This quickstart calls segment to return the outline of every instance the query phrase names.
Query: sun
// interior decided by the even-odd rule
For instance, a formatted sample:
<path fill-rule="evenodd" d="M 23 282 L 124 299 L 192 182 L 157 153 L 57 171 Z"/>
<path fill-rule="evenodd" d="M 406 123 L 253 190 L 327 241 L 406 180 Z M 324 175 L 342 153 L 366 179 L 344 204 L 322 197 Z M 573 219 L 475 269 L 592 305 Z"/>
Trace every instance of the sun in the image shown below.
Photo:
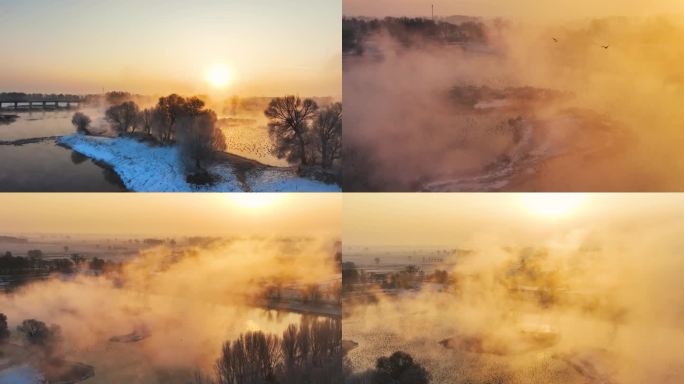
<path fill-rule="evenodd" d="M 275 203 L 279 198 L 279 193 L 235 193 L 233 194 L 229 194 L 228 198 L 236 205 L 247 210 L 254 211 L 269 207 Z"/>
<path fill-rule="evenodd" d="M 522 204 L 529 211 L 540 216 L 551 218 L 557 218 L 564 217 L 576 212 L 583 204 L 587 198 L 587 194 L 577 193 L 529 193 L 521 196 Z"/>
<path fill-rule="evenodd" d="M 233 79 L 233 74 L 229 68 L 225 66 L 221 65 L 217 65 L 210 69 L 207 74 L 207 80 L 212 87 L 219 88 L 224 88 L 229 85 L 230 85 Z"/>

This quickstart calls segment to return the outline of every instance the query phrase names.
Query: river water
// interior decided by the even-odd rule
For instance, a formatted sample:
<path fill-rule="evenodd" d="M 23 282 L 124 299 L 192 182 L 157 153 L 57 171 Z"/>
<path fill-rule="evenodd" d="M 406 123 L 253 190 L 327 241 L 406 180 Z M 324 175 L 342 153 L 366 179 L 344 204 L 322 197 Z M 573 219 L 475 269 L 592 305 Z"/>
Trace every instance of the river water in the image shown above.
<path fill-rule="evenodd" d="M 61 192 L 102 192 L 125 191 L 125 188 L 116 174 L 108 168 L 101 167 L 90 160 L 66 148 L 58 146 L 53 138 L 38 142 L 20 145 L 0 144 L 0 191 Z M 0 142 L 9 142 L 19 140 L 66 135 L 75 132 L 70 120 L 75 110 L 41 111 L 19 111 L 3 110 L 2 114 L 15 114 L 20 116 L 17 120 L 8 124 L 0 124 Z M 83 111 L 90 116 L 102 115 L 93 109 Z"/>

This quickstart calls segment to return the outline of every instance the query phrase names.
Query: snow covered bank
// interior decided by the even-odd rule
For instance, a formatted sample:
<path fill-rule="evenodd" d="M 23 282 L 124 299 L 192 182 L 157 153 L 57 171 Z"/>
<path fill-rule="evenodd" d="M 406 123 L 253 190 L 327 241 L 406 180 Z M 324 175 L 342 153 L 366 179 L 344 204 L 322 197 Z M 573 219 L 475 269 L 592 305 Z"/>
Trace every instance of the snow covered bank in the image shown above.
<path fill-rule="evenodd" d="M 259 172 L 252 172 L 247 178 L 247 182 L 253 192 L 341 192 L 340 187 L 333 184 L 327 184 L 305 178 L 297 177 L 292 171 L 275 168 L 270 168 Z"/>
<path fill-rule="evenodd" d="M 292 170 L 275 168 L 255 169 L 249 175 L 242 183 L 236 176 L 234 168 L 226 161 L 212 166 L 209 171 L 219 177 L 219 181 L 212 186 L 196 186 L 186 182 L 183 167 L 176 147 L 157 147 L 129 138 L 113 138 L 89 136 L 74 134 L 61 137 L 57 142 L 94 160 L 103 162 L 112 167 L 129 190 L 140 192 L 225 192 L 236 191 L 283 192 L 294 191 L 325 192 L 340 192 L 339 186 L 326 184 L 312 180 L 297 177 Z"/>

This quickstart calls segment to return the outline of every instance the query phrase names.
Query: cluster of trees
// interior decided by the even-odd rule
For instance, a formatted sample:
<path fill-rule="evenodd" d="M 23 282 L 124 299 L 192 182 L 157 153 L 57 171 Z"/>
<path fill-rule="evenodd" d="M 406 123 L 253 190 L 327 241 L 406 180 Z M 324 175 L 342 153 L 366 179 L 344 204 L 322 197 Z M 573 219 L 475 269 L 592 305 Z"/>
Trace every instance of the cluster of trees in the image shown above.
<path fill-rule="evenodd" d="M 17 331 L 22 334 L 25 340 L 28 344 L 43 347 L 50 350 L 62 340 L 61 328 L 57 325 L 53 324 L 49 326 L 43 322 L 35 319 L 27 319 L 22 322 L 21 325 L 17 326 Z"/>
<path fill-rule="evenodd" d="M 362 373 L 351 376 L 347 381 L 348 384 L 429 384 L 431 379 L 429 372 L 422 366 L 418 363 L 414 361 L 413 357 L 409 354 L 398 350 L 388 357 L 381 357 L 377 359 L 375 368 Z"/>
<path fill-rule="evenodd" d="M 143 138 L 153 140 L 163 145 L 178 144 L 184 164 L 189 173 L 204 174 L 207 162 L 213 158 L 214 152 L 226 150 L 226 142 L 223 133 L 217 124 L 217 117 L 213 110 L 205 108 L 205 102 L 196 97 L 184 97 L 174 94 L 159 99 L 157 105 L 151 108 L 142 109 L 125 94 L 111 94 L 106 95 L 109 101 L 124 100 L 109 107 L 105 113 L 105 117 L 114 132 L 119 135 L 136 135 Z M 339 167 L 342 148 L 342 103 L 334 103 L 327 107 L 321 109 L 313 99 L 302 99 L 296 96 L 287 96 L 272 99 L 264 111 L 265 116 L 269 119 L 269 131 L 273 146 L 273 152 L 277 157 L 306 168 L 314 167 L 329 170 Z M 91 118 L 80 112 L 76 112 L 71 121 L 79 133 L 90 134 Z"/>
<path fill-rule="evenodd" d="M 451 277 L 448 272 L 449 271 L 436 269 L 432 274 L 431 274 L 426 277 L 428 281 L 440 284 L 448 284 L 452 282 Z"/>
<path fill-rule="evenodd" d="M 176 94 L 159 98 L 157 105 L 151 108 L 142 109 L 133 101 L 128 100 L 111 106 L 105 113 L 105 117 L 115 132 L 121 135 L 128 133 L 134 133 L 138 130 L 144 134 L 154 138 L 162 144 L 173 144 L 176 140 L 176 135 L 179 130 L 178 124 L 183 120 L 214 112 L 204 108 L 204 102 L 196 97 L 185 98 Z"/>
<path fill-rule="evenodd" d="M 384 19 L 343 18 L 343 53 L 360 55 L 364 53 L 365 42 L 372 35 L 383 31 L 404 46 L 410 46 L 418 43 L 427 42 L 444 44 L 455 43 L 478 42 L 483 43 L 487 41 L 487 34 L 486 27 L 483 23 L 476 21 L 467 21 L 460 23 L 454 23 L 439 21 L 424 18 L 388 17 Z"/>
<path fill-rule="evenodd" d="M 316 319 L 304 317 L 298 327 L 292 324 L 279 336 L 258 331 L 240 335 L 236 340 L 224 343 L 221 355 L 215 364 L 215 378 L 210 378 L 198 375 L 196 383 L 237 384 L 285 384 L 344 383 L 341 343 L 341 321 L 337 319 Z"/>
<path fill-rule="evenodd" d="M 43 254 L 41 250 L 28 250 L 27 257 L 15 256 L 10 252 L 6 252 L 3 256 L 0 256 L 0 270 L 3 274 L 12 275 L 18 275 L 39 272 L 49 273 L 53 272 L 66 273 L 75 273 L 77 269 L 85 269 L 93 271 L 95 273 L 117 270 L 121 268 L 121 264 L 96 257 L 89 259 L 76 253 L 71 254 L 70 258 L 65 258 L 43 259 Z"/>
<path fill-rule="evenodd" d="M 153 138 L 161 144 L 178 143 L 184 163 L 189 171 L 196 172 L 203 172 L 207 161 L 211 159 L 216 151 L 222 151 L 226 149 L 225 139 L 223 134 L 216 124 L 217 120 L 216 114 L 211 109 L 206 109 L 203 101 L 196 97 L 186 98 L 173 94 L 165 97 L 161 97 L 155 107 L 141 110 L 134 101 L 127 101 L 109 108 L 106 112 L 106 118 L 110 123 L 115 132 L 121 135 L 129 133 L 136 133 L 136 129 L 140 129 L 145 136 Z"/>
<path fill-rule="evenodd" d="M 92 134 L 89 129 L 92 121 L 88 116 L 80 112 L 76 112 L 73 116 L 71 121 L 78 133 L 88 135 Z"/>
<path fill-rule="evenodd" d="M 410 289 L 418 287 L 422 282 L 430 282 L 452 286 L 456 283 L 455 277 L 447 271 L 437 269 L 431 273 L 427 274 L 417 266 L 413 265 L 409 265 L 397 272 L 379 273 L 367 273 L 359 268 L 352 262 L 344 262 L 342 268 L 343 289 L 345 292 L 354 290 L 357 285 L 375 284 L 384 289 Z"/>
<path fill-rule="evenodd" d="M 408 265 L 403 270 L 396 272 L 387 274 L 381 284 L 382 289 L 411 289 L 415 288 L 424 280 L 425 274 L 421 269 L 413 265 Z"/>
<path fill-rule="evenodd" d="M 27 319 L 17 326 L 17 331 L 22 335 L 25 342 L 29 345 L 39 347 L 50 354 L 59 344 L 62 340 L 62 332 L 59 326 L 54 324 L 49 326 L 43 322 L 35 319 Z M 7 317 L 4 313 L 0 313 L 0 343 L 7 341 L 10 336 L 10 331 L 8 325 Z"/>
<path fill-rule="evenodd" d="M 331 301 L 338 302 L 341 300 L 341 288 L 340 284 L 332 284 L 325 290 L 318 284 L 312 283 L 299 288 L 297 300 L 304 304 L 312 304 L 316 305 Z M 285 282 L 276 280 L 264 287 L 260 295 L 260 297 L 273 302 L 277 302 L 283 300 L 283 291 L 285 287 Z"/>
<path fill-rule="evenodd" d="M 133 101 L 127 99 L 128 95 L 124 93 L 109 93 L 107 97 L 110 101 L 125 100 L 109 107 L 105 113 L 105 118 L 115 133 L 120 136 L 127 135 L 136 135 L 144 139 L 152 140 L 163 145 L 178 144 L 184 164 L 189 173 L 205 173 L 205 167 L 208 161 L 212 159 L 216 151 L 224 151 L 226 147 L 225 137 L 217 125 L 217 117 L 214 111 L 205 108 L 204 102 L 196 97 L 185 98 L 176 94 L 159 98 L 157 105 L 151 108 L 142 109 Z M 72 118 L 72 123 L 79 133 L 90 134 L 91 118 L 80 112 L 76 112 Z"/>
<path fill-rule="evenodd" d="M 342 103 L 335 103 L 325 108 L 320 108 L 314 100 L 310 99 L 303 100 L 299 97 L 290 95 L 285 97 L 272 99 L 264 113 L 269 120 L 269 133 L 274 144 L 273 153 L 279 158 L 285 158 L 288 162 L 305 166 L 319 166 L 324 169 L 329 169 L 337 164 L 341 154 L 342 144 Z"/>

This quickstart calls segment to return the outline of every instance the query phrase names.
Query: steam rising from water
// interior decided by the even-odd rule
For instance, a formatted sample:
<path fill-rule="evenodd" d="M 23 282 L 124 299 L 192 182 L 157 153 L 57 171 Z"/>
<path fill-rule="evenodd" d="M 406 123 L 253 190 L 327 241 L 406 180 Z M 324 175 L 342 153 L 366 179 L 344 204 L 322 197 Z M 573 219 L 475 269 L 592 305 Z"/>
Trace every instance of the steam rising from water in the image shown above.
<path fill-rule="evenodd" d="M 684 294 L 681 289 L 681 276 L 684 271 L 681 234 L 684 227 L 680 218 L 639 228 L 615 225 L 611 228 L 590 229 L 582 228 L 557 233 L 537 242 L 519 242 L 504 235 L 473 236 L 471 242 L 462 245 L 473 252 L 460 258 L 457 266 L 450 272 L 456 280 L 446 293 L 424 287 L 419 293 L 404 292 L 394 297 L 381 295 L 378 305 L 358 305 L 344 324 L 344 338 L 358 342 L 360 346 L 349 354 L 356 370 L 371 367 L 377 357 L 399 350 L 408 352 L 429 368 L 436 383 L 502 382 L 509 383 L 618 383 L 633 384 L 646 382 L 663 384 L 679 382 L 684 370 Z"/>
<path fill-rule="evenodd" d="M 198 247 L 158 248 L 145 252 L 125 266 L 121 274 L 113 278 L 82 276 L 69 280 L 56 279 L 30 285 L 12 294 L 0 296 L 0 308 L 8 316 L 11 330 L 24 319 L 33 318 L 60 325 L 64 335 L 64 351 L 67 356 L 94 364 L 99 380 L 119 382 L 125 378 L 157 381 L 153 373 L 158 370 L 186 370 L 186 374 L 170 376 L 175 380 L 188 379 L 188 372 L 197 367 L 210 370 L 223 342 L 249 330 L 261 330 L 280 333 L 291 323 L 297 323 L 300 315 L 275 313 L 256 308 L 259 303 L 256 299 L 265 285 L 280 281 L 284 284 L 328 284 L 339 279 L 333 260 L 333 242 L 327 240 L 290 238 L 284 239 L 242 238 L 215 242 Z M 130 333 L 149 337 L 137 343 L 130 344 L 110 342 L 109 338 Z"/>
<path fill-rule="evenodd" d="M 679 65 L 684 59 L 684 25 L 679 18 L 653 17 L 640 19 L 615 18 L 545 26 L 488 23 L 488 45 L 468 43 L 457 46 L 423 46 L 404 48 L 382 33 L 371 38 L 364 56 L 347 56 L 344 63 L 345 121 L 345 145 L 356 157 L 349 156 L 345 183 L 352 189 L 409 190 L 423 189 L 436 182 L 444 190 L 600 190 L 679 190 L 683 186 L 678 175 L 684 171 L 684 160 L 679 151 L 683 139 L 684 113 L 680 107 L 684 97 L 684 80 Z M 508 93 L 508 103 L 485 97 L 476 102 L 477 107 L 463 105 L 463 96 L 449 97 L 450 89 L 467 86 L 485 86 L 502 91 L 509 87 L 531 87 L 558 92 L 558 98 L 540 93 L 530 101 Z M 520 118 L 522 130 L 534 132 L 522 147 L 507 134 L 509 120 Z M 370 180 L 366 186 L 358 180 L 365 176 Z M 500 165 L 512 163 L 512 171 Z M 491 176 L 482 180 L 471 178 L 484 175 Z"/>

